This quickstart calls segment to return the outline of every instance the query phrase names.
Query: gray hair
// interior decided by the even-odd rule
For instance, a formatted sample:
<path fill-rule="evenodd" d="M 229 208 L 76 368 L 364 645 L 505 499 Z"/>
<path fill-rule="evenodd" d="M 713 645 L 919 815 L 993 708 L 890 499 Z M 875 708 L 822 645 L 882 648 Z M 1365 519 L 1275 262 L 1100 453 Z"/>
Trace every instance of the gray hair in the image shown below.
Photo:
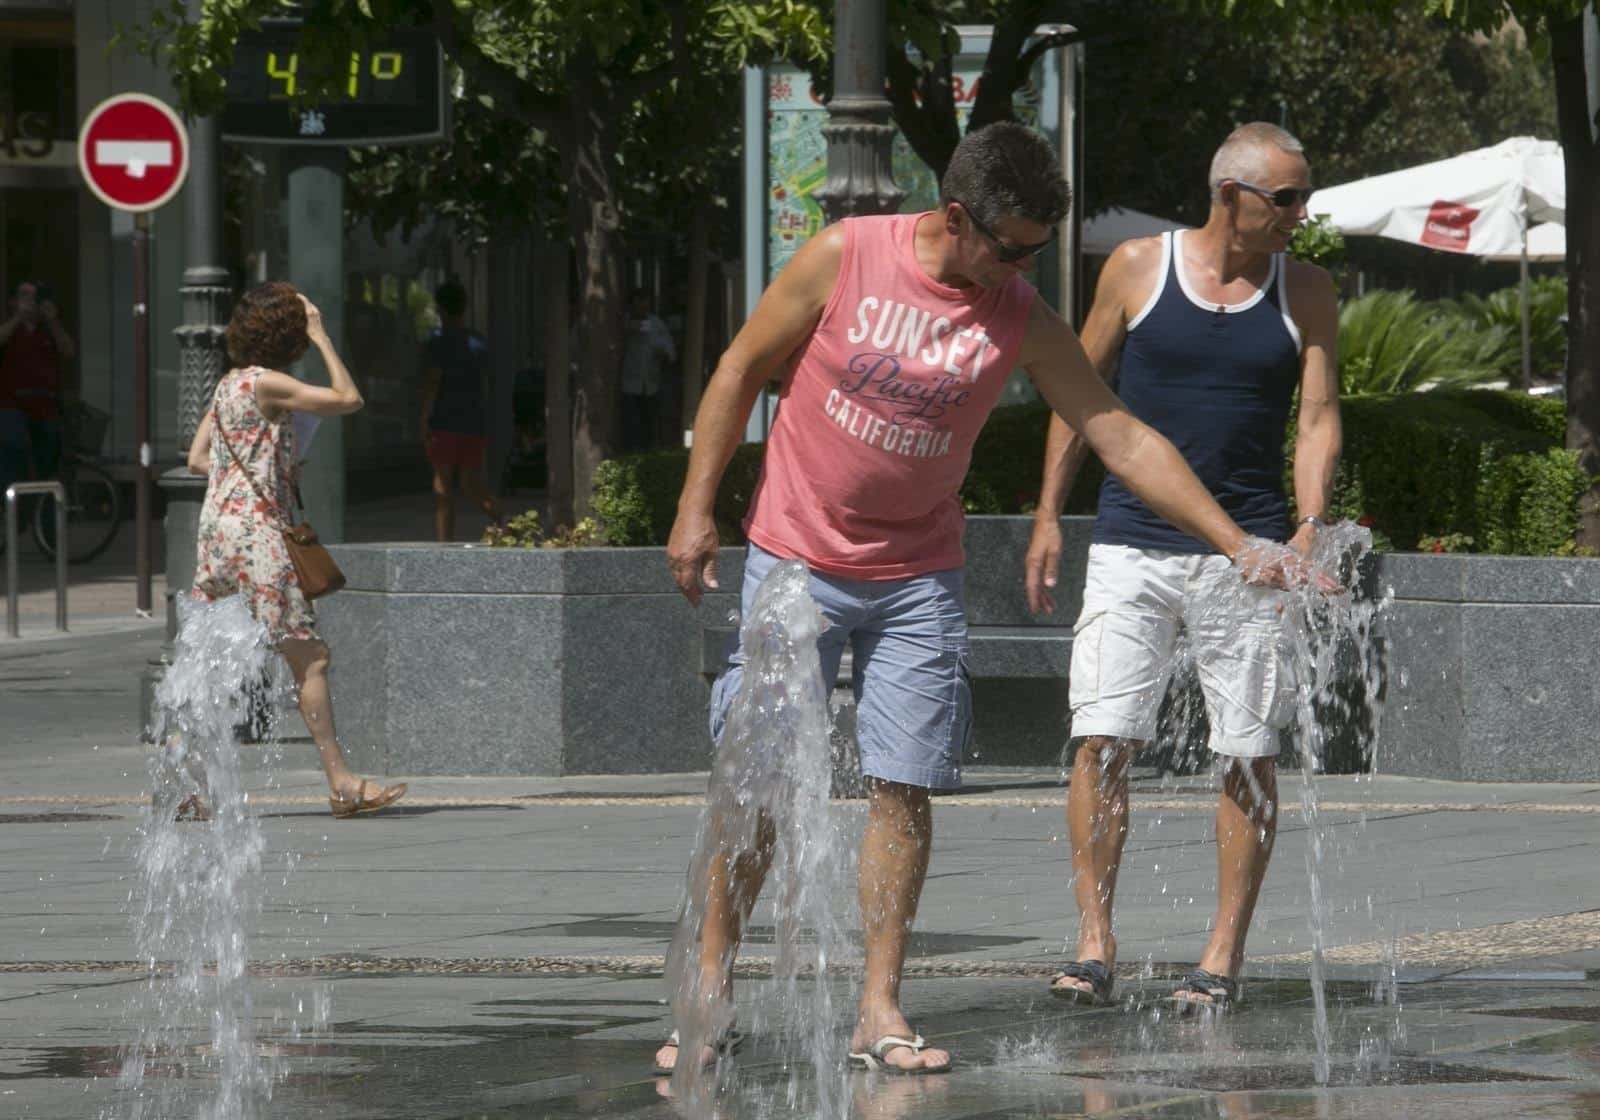
<path fill-rule="evenodd" d="M 1017 122 L 1000 121 L 968 133 L 955 148 L 940 185 L 944 203 L 955 201 L 970 209 L 980 223 L 991 226 L 1003 217 L 1012 216 L 1050 226 L 1061 221 L 1070 208 L 1071 194 L 1054 147 L 1039 133 Z"/>
<path fill-rule="evenodd" d="M 1257 121 L 1238 126 L 1224 141 L 1217 150 L 1211 163 L 1208 180 L 1212 201 L 1219 197 L 1221 184 L 1225 180 L 1253 181 L 1264 173 L 1263 151 L 1270 147 L 1287 153 L 1304 156 L 1304 148 L 1300 141 L 1281 127 L 1265 122 Z"/>

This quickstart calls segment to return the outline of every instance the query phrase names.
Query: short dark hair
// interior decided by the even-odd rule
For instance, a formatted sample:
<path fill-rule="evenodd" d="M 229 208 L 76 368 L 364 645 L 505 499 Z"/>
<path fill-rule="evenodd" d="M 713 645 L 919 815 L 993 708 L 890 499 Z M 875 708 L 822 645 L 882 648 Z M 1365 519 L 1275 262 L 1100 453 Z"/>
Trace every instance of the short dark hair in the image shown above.
<path fill-rule="evenodd" d="M 272 281 L 248 290 L 240 299 L 234 310 L 224 335 L 228 356 L 235 367 L 259 366 L 282 371 L 301 357 L 309 345 L 306 314 L 297 289 L 285 281 Z"/>
<path fill-rule="evenodd" d="M 1071 190 L 1060 167 L 1058 155 L 1050 143 L 1037 131 L 1012 121 L 999 121 L 968 133 L 955 148 L 940 185 L 943 203 L 956 202 L 970 210 L 980 223 L 989 227 L 1008 215 L 1052 227 L 1065 217 L 1071 205 Z"/>
<path fill-rule="evenodd" d="M 434 295 L 435 304 L 442 315 L 456 316 L 464 314 L 467 303 L 467 293 L 463 283 L 453 278 L 443 282 L 435 288 Z"/>

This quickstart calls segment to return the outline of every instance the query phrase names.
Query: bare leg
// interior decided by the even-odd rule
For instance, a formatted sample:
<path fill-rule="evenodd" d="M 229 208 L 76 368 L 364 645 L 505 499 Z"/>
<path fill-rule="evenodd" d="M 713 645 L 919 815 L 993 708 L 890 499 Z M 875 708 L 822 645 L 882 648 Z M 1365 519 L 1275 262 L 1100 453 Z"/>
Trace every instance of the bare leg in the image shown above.
<path fill-rule="evenodd" d="M 1075 960 L 1099 960 L 1109 968 L 1115 965 L 1117 948 L 1112 931 L 1114 896 L 1129 821 L 1128 773 L 1136 742 L 1096 736 L 1079 740 L 1069 785 L 1067 810 L 1075 900 L 1081 913 Z M 1066 977 L 1057 982 L 1058 988 L 1092 991 L 1090 981 Z"/>
<path fill-rule="evenodd" d="M 775 833 L 771 820 L 763 817 L 757 827 L 756 845 L 753 851 L 736 852 L 724 846 L 713 860 L 706 886 L 706 907 L 700 941 L 699 958 L 701 998 L 723 1000 L 731 1003 L 733 993 L 732 970 L 744 929 L 770 868 L 775 846 Z M 654 1058 L 659 1069 L 675 1067 L 680 1047 L 668 1042 L 658 1049 Z M 709 1062 L 715 1058 L 715 1052 L 708 1046 L 702 1049 L 701 1062 Z"/>
<path fill-rule="evenodd" d="M 445 543 L 453 540 L 454 520 L 454 488 L 457 469 L 453 466 L 435 466 L 433 479 L 434 515 L 436 542 Z"/>
<path fill-rule="evenodd" d="M 328 676 L 330 653 L 326 644 L 319 640 L 289 639 L 279 643 L 278 649 L 290 666 L 297 686 L 300 712 L 316 745 L 331 793 L 344 799 L 361 797 L 362 779 L 350 770 L 337 739 Z"/>
<path fill-rule="evenodd" d="M 865 940 L 865 979 L 851 1051 L 863 1052 L 885 1035 L 910 1038 L 914 1033 L 900 1007 L 900 984 L 912 923 L 915 917 L 931 851 L 931 814 L 927 789 L 868 778 L 870 797 L 867 823 L 860 856 L 858 888 Z M 883 1060 L 901 1068 L 942 1068 L 951 1062 L 947 1051 L 929 1048 L 917 1053 L 907 1048 L 889 1049 Z"/>
<path fill-rule="evenodd" d="M 501 520 L 501 512 L 497 501 L 487 484 L 482 464 L 472 467 L 463 467 L 460 474 L 462 489 L 468 500 L 480 509 L 492 524 Z"/>
<path fill-rule="evenodd" d="M 1276 764 L 1273 758 L 1228 759 L 1219 801 L 1216 829 L 1219 866 L 1218 907 L 1213 931 L 1198 966 L 1219 975 L 1236 977 L 1242 964 L 1247 934 L 1275 841 L 1277 810 Z M 1189 993 L 1180 993 L 1180 997 L 1209 999 Z"/>

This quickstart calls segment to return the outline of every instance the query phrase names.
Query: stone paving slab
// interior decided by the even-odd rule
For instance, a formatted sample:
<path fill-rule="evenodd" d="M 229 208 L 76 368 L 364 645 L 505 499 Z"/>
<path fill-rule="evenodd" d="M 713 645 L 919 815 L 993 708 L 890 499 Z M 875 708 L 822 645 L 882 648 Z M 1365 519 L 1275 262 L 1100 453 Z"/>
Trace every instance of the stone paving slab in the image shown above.
<path fill-rule="evenodd" d="M 964 1067 L 938 1082 L 859 1077 L 849 1086 L 857 1116 L 1279 1116 L 1600 1117 L 1600 914 L 1592 906 L 1600 786 L 1484 785 L 1388 777 L 1319 779 L 1337 1062 L 1367 1079 L 1319 1091 L 1309 1085 L 1307 824 L 1296 774 L 1282 776 L 1283 823 L 1246 962 L 1247 991 L 1260 993 L 1262 1009 L 1211 1035 L 1171 1031 L 1153 1002 L 1205 941 L 1216 879 L 1211 780 L 1139 778 L 1119 904 L 1120 984 L 1149 1007 L 1083 1017 L 1044 994 L 1077 917 L 1069 893 L 1061 775 L 1051 768 L 977 770 L 967 793 L 935 800 L 936 847 L 905 989 L 918 1028 L 959 1048 Z M 703 803 L 705 774 L 549 779 L 419 779 L 397 812 L 349 823 L 331 820 L 308 742 L 288 742 L 273 780 L 254 764 L 250 789 L 267 837 L 264 909 L 251 934 L 260 1035 L 289 1065 L 272 1116 L 677 1116 L 639 1062 L 664 1029 L 662 953 L 682 895 L 685 861 Z M 131 1028 L 118 1018 L 143 980 L 129 930 L 130 853 L 147 799 L 146 753 L 131 730 L 138 667 L 158 648 L 158 635 L 84 635 L 0 651 L 0 1116 L 83 1117 L 117 1105 L 114 1075 Z M 742 1059 L 727 1115 L 788 1115 L 782 1043 L 769 1035 Z M 741 998 L 753 1023 L 770 970 L 772 911 L 756 911 Z M 1371 993 L 1386 982 L 1401 992 L 1403 1038 Z M 835 803 L 853 837 L 862 805 Z M 1487 1076 L 1559 1079 L 1480 1083 Z M 1373 1067 L 1387 1053 L 1394 1077 Z M 319 998 L 332 1012 L 313 1023 Z"/>

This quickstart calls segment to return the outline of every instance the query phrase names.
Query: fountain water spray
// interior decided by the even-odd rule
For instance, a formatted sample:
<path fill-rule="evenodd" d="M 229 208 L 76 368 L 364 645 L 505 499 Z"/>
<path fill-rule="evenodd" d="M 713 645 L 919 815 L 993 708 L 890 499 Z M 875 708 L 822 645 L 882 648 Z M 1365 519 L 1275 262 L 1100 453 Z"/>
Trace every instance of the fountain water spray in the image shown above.
<path fill-rule="evenodd" d="M 720 944 L 719 921 L 747 926 L 761 872 L 770 861 L 776 914 L 775 999 L 764 1002 L 752 1027 L 761 1030 L 775 1011 L 773 1026 L 804 1045 L 814 1075 L 812 1100 L 803 1103 L 798 1063 L 790 1067 L 786 1107 L 820 1117 L 843 1117 L 848 1106 L 844 1046 L 828 973 L 842 966 L 848 930 L 839 906 L 848 863 L 829 797 L 832 772 L 827 688 L 821 672 L 816 640 L 826 623 L 808 592 L 806 567 L 795 560 L 779 564 L 762 584 L 740 634 L 747 660 L 740 688 L 729 709 L 690 866 L 686 898 L 668 960 L 667 974 L 681 1047 L 672 1090 L 695 1116 L 709 1115 L 721 1065 L 703 1071 L 696 1060 L 703 1047 L 727 1038 L 734 1021 L 728 990 L 733 947 L 720 954 L 706 951 L 707 935 Z"/>
<path fill-rule="evenodd" d="M 137 1019 L 137 1038 L 125 1056 L 120 1081 L 132 1120 L 167 1120 L 180 1114 L 208 1120 L 251 1120 L 270 1096 L 278 1073 L 258 1052 L 248 978 L 248 931 L 260 907 L 258 880 L 264 841 L 241 781 L 239 728 L 260 715 L 260 681 L 274 681 L 264 709 L 275 714 L 287 676 L 263 629 L 236 595 L 211 604 L 180 598 L 175 655 L 156 693 L 152 800 L 137 835 L 136 884 L 129 898 L 136 949 L 152 974 L 129 1008 Z M 178 820 L 194 814 L 195 798 L 211 811 L 210 822 Z"/>
<path fill-rule="evenodd" d="M 1370 530 L 1346 521 L 1324 527 L 1316 536 L 1310 564 L 1339 584 L 1336 592 L 1309 582 L 1287 593 L 1283 607 L 1283 632 L 1294 667 L 1296 710 L 1294 742 L 1301 769 L 1301 806 L 1308 833 L 1306 862 L 1310 900 L 1311 969 L 1316 1081 L 1327 1085 L 1331 1074 L 1330 1035 L 1327 1012 L 1324 957 L 1329 914 L 1323 891 L 1324 859 L 1330 841 L 1321 819 L 1315 776 L 1326 769 L 1336 734 L 1355 738 L 1354 748 L 1370 760 L 1381 714 L 1382 670 L 1374 633 L 1387 605 L 1387 597 L 1366 597 L 1360 587 L 1363 562 L 1373 549 Z"/>

